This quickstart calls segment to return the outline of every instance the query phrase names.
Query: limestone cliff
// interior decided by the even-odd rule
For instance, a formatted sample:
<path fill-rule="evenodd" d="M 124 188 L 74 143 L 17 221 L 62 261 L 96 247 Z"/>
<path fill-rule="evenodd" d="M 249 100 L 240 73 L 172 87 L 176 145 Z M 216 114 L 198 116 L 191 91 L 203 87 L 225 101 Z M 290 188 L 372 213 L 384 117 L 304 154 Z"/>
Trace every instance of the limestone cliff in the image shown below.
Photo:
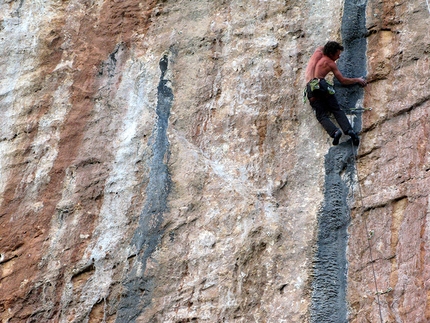
<path fill-rule="evenodd" d="M 381 322 L 421 323 L 430 321 L 429 169 L 429 96 L 430 10 L 425 1 L 323 0 L 310 1 L 288 0 L 141 0 L 0 0 L 0 255 L 0 317 L 3 322 Z M 336 148 L 316 120 L 309 105 L 303 103 L 304 69 L 313 49 L 331 39 L 342 41 L 346 48 L 338 67 L 348 77 L 367 75 L 369 85 L 365 88 L 336 86 L 337 95 L 357 131 L 361 131 L 361 145 L 355 150 L 346 136 Z"/>

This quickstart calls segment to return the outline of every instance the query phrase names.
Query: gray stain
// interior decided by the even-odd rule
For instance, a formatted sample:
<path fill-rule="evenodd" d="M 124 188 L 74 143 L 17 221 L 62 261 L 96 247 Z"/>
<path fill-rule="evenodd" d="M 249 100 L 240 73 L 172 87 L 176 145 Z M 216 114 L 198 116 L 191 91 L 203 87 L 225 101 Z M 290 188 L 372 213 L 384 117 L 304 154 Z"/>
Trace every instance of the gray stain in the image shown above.
<path fill-rule="evenodd" d="M 338 323 L 348 322 L 348 306 L 346 298 L 347 284 L 347 262 L 346 253 L 348 237 L 347 230 L 350 220 L 350 212 L 347 199 L 350 189 L 349 185 L 354 178 L 354 152 L 350 140 L 331 148 L 325 157 L 325 183 L 324 204 L 319 214 L 317 243 L 313 266 L 314 272 L 314 278 L 312 286 L 311 322 Z M 344 7 L 344 13 L 342 21 L 342 39 L 345 50 L 338 62 L 339 69 L 346 77 L 357 77 L 366 75 L 366 38 L 365 13 L 367 1 L 345 0 Z M 363 95 L 363 89 L 356 85 L 344 87 L 335 81 L 337 99 L 342 108 L 347 110 L 355 107 L 356 103 Z M 361 127 L 361 113 L 352 115 L 354 130 L 358 132 Z"/>
<path fill-rule="evenodd" d="M 168 122 L 173 99 L 173 94 L 171 89 L 168 85 L 169 80 L 165 80 L 165 76 L 168 66 L 168 58 L 165 54 L 159 63 L 161 74 L 160 81 L 158 87 L 158 101 L 156 109 L 157 119 L 151 140 L 153 155 L 151 160 L 149 182 L 147 187 L 145 204 L 139 220 L 139 224 L 131 243 L 133 248 L 136 252 L 132 257 L 132 264 L 125 282 L 123 283 L 124 287 L 124 292 L 120 301 L 116 322 L 122 323 L 129 322 L 135 322 L 136 318 L 140 315 L 151 302 L 151 296 L 154 286 L 154 277 L 149 276 L 145 276 L 146 263 L 155 250 L 163 234 L 161 226 L 163 219 L 163 215 L 168 209 L 167 201 L 171 185 L 171 180 L 166 160 L 168 160 L 169 150 L 169 143 L 167 135 Z"/>

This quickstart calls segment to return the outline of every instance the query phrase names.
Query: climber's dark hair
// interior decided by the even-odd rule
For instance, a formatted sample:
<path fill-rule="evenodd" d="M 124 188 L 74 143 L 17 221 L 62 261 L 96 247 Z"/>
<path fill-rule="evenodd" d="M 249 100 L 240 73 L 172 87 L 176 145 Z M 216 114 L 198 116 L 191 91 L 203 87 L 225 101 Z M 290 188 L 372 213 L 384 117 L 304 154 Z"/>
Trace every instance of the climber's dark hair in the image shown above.
<path fill-rule="evenodd" d="M 337 42 L 333 41 L 330 41 L 326 43 L 323 50 L 323 54 L 329 57 L 330 57 L 336 54 L 338 50 L 344 51 L 344 47 Z"/>

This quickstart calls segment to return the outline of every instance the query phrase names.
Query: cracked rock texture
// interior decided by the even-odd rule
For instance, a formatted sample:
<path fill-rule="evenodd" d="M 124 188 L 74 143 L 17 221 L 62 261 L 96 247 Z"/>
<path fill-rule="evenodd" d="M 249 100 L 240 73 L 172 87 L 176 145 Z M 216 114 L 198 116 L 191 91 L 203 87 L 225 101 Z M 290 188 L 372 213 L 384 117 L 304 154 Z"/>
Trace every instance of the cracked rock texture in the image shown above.
<path fill-rule="evenodd" d="M 0 317 L 3 322 L 311 322 L 313 308 L 323 308 L 324 304 L 312 304 L 313 282 L 321 209 L 327 209 L 326 197 L 334 195 L 326 181 L 328 151 L 335 153 L 327 136 L 302 98 L 305 65 L 316 47 L 331 39 L 341 40 L 344 2 L 339 0 L 230 0 L 0 0 L 0 275 Z M 425 1 L 357 1 L 357 5 L 366 6 L 367 75 L 369 83 L 358 103 L 373 109 L 354 116 L 363 128 L 356 169 L 349 156 L 339 174 L 347 191 L 340 201 L 342 209 L 351 210 L 343 249 L 348 267 L 339 269 L 347 281 L 343 295 L 349 322 L 379 322 L 381 309 L 383 322 L 420 323 L 430 321 L 429 98 L 430 13 Z M 349 142 L 345 136 L 340 147 L 346 151 Z"/>
<path fill-rule="evenodd" d="M 383 322 L 430 322 L 430 209 L 429 198 L 430 176 L 429 110 L 430 89 L 430 35 L 425 31 L 430 20 L 429 9 L 423 1 L 369 1 L 367 6 L 368 50 L 368 78 L 370 82 L 365 92 L 364 105 L 372 108 L 372 112 L 363 114 L 363 129 L 362 144 L 359 151 L 358 171 L 362 190 L 363 203 L 359 202 L 357 194 L 350 232 L 348 258 L 349 265 L 348 282 L 348 296 L 351 308 L 351 322 L 380 322 L 380 315 L 376 299 L 368 240 L 372 251 Z"/>

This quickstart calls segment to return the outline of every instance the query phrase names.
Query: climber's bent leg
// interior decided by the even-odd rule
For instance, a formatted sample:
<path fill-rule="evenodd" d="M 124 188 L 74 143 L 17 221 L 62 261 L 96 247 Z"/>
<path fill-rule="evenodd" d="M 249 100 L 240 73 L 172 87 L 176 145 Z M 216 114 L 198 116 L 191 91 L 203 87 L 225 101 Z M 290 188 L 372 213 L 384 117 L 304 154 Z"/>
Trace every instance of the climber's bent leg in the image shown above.
<path fill-rule="evenodd" d="M 341 109 L 335 96 L 331 95 L 326 99 L 329 106 L 329 107 L 328 111 L 332 113 L 343 132 L 345 134 L 349 134 L 350 130 L 352 130 L 351 124 L 346 116 L 345 112 Z"/>
<path fill-rule="evenodd" d="M 317 120 L 318 120 L 323 127 L 330 136 L 330 137 L 334 138 L 335 134 L 338 129 L 333 123 L 330 119 L 327 110 L 328 106 L 325 100 L 323 99 L 317 99 L 310 103 L 312 107 L 315 111 Z"/>

